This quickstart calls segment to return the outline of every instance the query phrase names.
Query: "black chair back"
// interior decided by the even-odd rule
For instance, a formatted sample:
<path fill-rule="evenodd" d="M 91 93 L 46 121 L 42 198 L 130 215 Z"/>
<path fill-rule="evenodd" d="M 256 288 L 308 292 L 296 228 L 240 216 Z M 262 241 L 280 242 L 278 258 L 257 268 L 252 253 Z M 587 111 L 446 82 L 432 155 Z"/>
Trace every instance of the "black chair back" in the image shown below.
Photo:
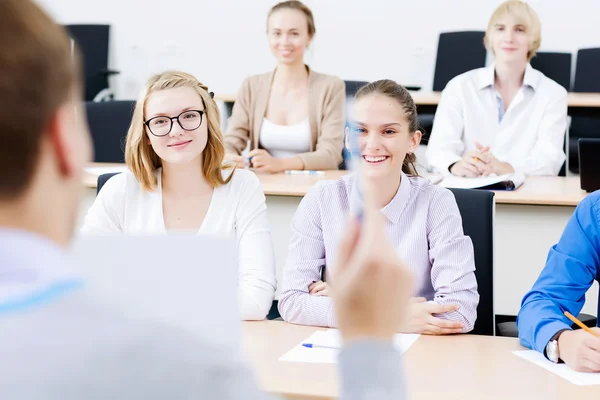
<path fill-rule="evenodd" d="M 546 52 L 538 52 L 534 58 L 532 59 L 530 63 L 533 68 L 543 73 L 544 75 L 553 80 L 562 86 L 568 91 L 570 91 L 571 85 L 572 57 L 572 53 Z"/>
<path fill-rule="evenodd" d="M 65 27 L 76 43 L 82 55 L 84 68 L 85 96 L 85 101 L 92 101 L 99 92 L 109 87 L 108 76 L 113 72 L 108 70 L 109 39 L 110 31 L 110 25 L 66 25 Z"/>
<path fill-rule="evenodd" d="M 346 93 L 346 97 L 354 97 L 354 96 L 361 87 L 369 83 L 370 82 L 362 81 L 351 81 L 345 80 Z"/>
<path fill-rule="evenodd" d="M 442 91 L 450 80 L 463 73 L 474 69 L 484 67 L 487 53 L 483 42 L 485 34 L 483 31 L 465 31 L 461 32 L 452 32 L 440 33 L 439 38 L 434 76 L 433 91 Z"/>
<path fill-rule="evenodd" d="M 278 309 L 278 300 L 274 300 L 271 307 L 269 312 L 266 317 L 267 320 L 273 320 L 281 318 L 281 316 Z"/>
<path fill-rule="evenodd" d="M 586 49 L 580 49 L 577 54 L 576 66 L 573 87 L 573 92 L 590 92 L 595 93 L 600 92 L 600 80 L 598 76 L 598 71 L 600 71 L 600 48 L 590 48 Z M 579 165 L 578 144 L 579 138 L 600 138 L 600 117 L 573 117 L 571 121 L 569 135 L 569 170 L 575 173 L 579 173 Z"/>
<path fill-rule="evenodd" d="M 464 233 L 471 238 L 474 248 L 474 255 L 476 268 L 475 273 L 480 299 L 477 311 L 477 320 L 471 333 L 482 335 L 494 335 L 493 278 L 493 248 L 494 240 L 493 236 L 494 228 L 494 192 L 484 190 L 468 189 L 450 189 L 455 197 L 462 219 Z"/>
<path fill-rule="evenodd" d="M 582 49 L 578 50 L 576 63 L 575 76 L 573 84 L 573 92 L 593 92 L 597 93 L 600 92 L 600 79 L 598 79 L 598 72 L 600 69 L 600 48 L 590 48 L 586 49 Z"/>
<path fill-rule="evenodd" d="M 120 163 L 124 162 L 124 151 L 126 135 L 132 120 L 133 112 L 135 105 L 135 101 L 110 101 L 106 102 L 86 102 L 86 108 L 88 123 L 92 137 L 95 151 L 94 162 L 116 163 Z"/>
<path fill-rule="evenodd" d="M 99 174 L 97 181 L 97 196 L 98 194 L 104 185 L 109 179 L 118 174 L 119 173 L 108 173 L 100 175 Z"/>

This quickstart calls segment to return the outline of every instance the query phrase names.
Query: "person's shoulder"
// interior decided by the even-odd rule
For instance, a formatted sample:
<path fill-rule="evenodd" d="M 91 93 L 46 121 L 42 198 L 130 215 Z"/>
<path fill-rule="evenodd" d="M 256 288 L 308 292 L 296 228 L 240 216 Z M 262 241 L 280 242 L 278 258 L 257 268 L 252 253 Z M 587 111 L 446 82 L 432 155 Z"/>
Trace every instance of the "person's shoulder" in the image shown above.
<path fill-rule="evenodd" d="M 466 86 L 474 86 L 480 80 L 481 76 L 489 72 L 487 68 L 483 67 L 468 71 L 458 75 L 450 80 L 447 84 L 444 90 L 453 89 L 459 89 Z"/>
<path fill-rule="evenodd" d="M 310 73 L 312 77 L 314 84 L 325 88 L 330 90 L 334 90 L 345 89 L 345 83 L 340 77 L 323 73 L 318 72 L 311 69 Z"/>
<path fill-rule="evenodd" d="M 235 169 L 222 169 L 222 176 L 226 183 L 217 188 L 222 194 L 220 198 L 224 201 L 220 206 L 228 209 L 232 209 L 238 204 L 257 201 L 264 203 L 266 200 L 262 185 L 257 175 L 253 171 L 237 168 Z"/>
<path fill-rule="evenodd" d="M 454 196 L 450 190 L 442 186 L 434 184 L 428 179 L 426 177 L 418 176 L 407 176 L 411 185 L 411 190 L 413 201 L 422 202 L 427 202 L 427 203 L 455 201 Z"/>
<path fill-rule="evenodd" d="M 566 98 L 568 94 L 567 90 L 561 85 L 552 79 L 548 77 L 540 71 L 533 69 L 534 73 L 538 74 L 539 84 L 539 91 L 549 97 L 554 99 L 557 98 Z"/>
<path fill-rule="evenodd" d="M 225 185 L 231 190 L 237 191 L 241 188 L 252 186 L 261 186 L 260 181 L 256 174 L 249 170 L 241 168 L 236 168 L 234 169 L 222 169 L 222 175 L 223 179 L 230 180 Z"/>
<path fill-rule="evenodd" d="M 83 290 L 69 295 L 38 313 L 38 323 L 42 325 L 51 319 L 57 319 L 57 325 L 55 332 L 62 330 L 73 330 L 73 336 L 79 336 L 82 332 L 87 331 L 88 338 L 81 337 L 80 345 L 92 342 L 112 347 L 115 357 L 136 348 L 144 349 L 144 353 L 150 357 L 157 356 L 178 357 L 174 354 L 169 355 L 169 351 L 163 351 L 167 346 L 182 353 L 190 343 L 202 344 L 192 336 L 183 331 L 159 322 L 143 319 L 137 319 L 115 311 L 114 309 L 96 301 Z"/>
<path fill-rule="evenodd" d="M 578 210 L 584 210 L 588 209 L 593 211 L 597 215 L 598 219 L 598 223 L 600 224 L 600 190 L 597 190 L 587 195 L 587 196 L 582 200 L 578 206 Z"/>
<path fill-rule="evenodd" d="M 270 72 L 266 72 L 252 75 L 246 77 L 244 81 L 244 86 L 251 88 L 262 85 L 266 84 L 270 84 L 270 82 L 273 72 L 269 71 Z"/>
<path fill-rule="evenodd" d="M 350 190 L 354 183 L 354 174 L 348 174 L 340 178 L 332 180 L 323 180 L 318 182 L 311 190 L 318 193 L 324 198 L 329 198 L 333 199 L 338 198 L 350 192 Z"/>
<path fill-rule="evenodd" d="M 317 206 L 321 209 L 325 208 L 338 207 L 338 205 L 347 201 L 354 180 L 352 174 L 348 174 L 341 178 L 333 180 L 322 180 L 318 182 L 310 188 L 302 200 L 302 202 L 312 207 Z"/>
<path fill-rule="evenodd" d="M 101 373 L 118 389 L 135 394 L 158 392 L 177 398 L 176 394 L 190 391 L 192 387 L 205 390 L 210 389 L 206 379 L 200 377 L 211 373 L 211 369 L 217 368 L 219 361 L 208 343 L 198 339 L 182 330 L 162 323 L 130 318 L 98 305 L 87 298 L 79 298 L 78 305 L 73 304 L 71 312 L 65 307 L 62 314 L 71 316 L 72 321 L 66 324 L 75 329 L 79 324 L 81 329 L 74 331 L 73 336 L 86 336 L 81 333 L 88 331 L 89 337 L 74 341 L 83 352 L 82 357 L 75 359 L 72 365 L 77 365 L 79 360 L 84 359 L 87 367 L 82 374 Z M 96 377 L 81 377 L 80 381 L 100 382 Z M 234 358 L 230 355 L 222 354 L 224 358 Z"/>
<path fill-rule="evenodd" d="M 119 173 L 112 176 L 107 180 L 105 182 L 101 189 L 100 193 L 105 196 L 110 195 L 119 194 L 123 195 L 129 192 L 135 192 L 141 190 L 141 186 L 137 180 L 134 174 L 128 169 L 123 172 Z"/>

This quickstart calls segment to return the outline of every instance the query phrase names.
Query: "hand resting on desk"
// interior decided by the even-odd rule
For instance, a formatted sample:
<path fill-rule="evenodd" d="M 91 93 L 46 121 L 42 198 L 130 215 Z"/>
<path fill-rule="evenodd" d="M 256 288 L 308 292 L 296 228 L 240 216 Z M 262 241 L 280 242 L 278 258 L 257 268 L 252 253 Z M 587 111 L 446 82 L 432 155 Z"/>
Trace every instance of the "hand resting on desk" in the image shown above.
<path fill-rule="evenodd" d="M 434 316 L 433 314 L 442 314 L 457 311 L 459 307 L 453 304 L 438 304 L 434 302 L 427 302 L 425 298 L 419 297 L 417 298 L 411 298 L 405 321 L 400 326 L 400 332 L 405 333 L 415 333 L 431 335 L 440 335 L 462 333 L 464 326 L 463 322 L 442 319 Z"/>

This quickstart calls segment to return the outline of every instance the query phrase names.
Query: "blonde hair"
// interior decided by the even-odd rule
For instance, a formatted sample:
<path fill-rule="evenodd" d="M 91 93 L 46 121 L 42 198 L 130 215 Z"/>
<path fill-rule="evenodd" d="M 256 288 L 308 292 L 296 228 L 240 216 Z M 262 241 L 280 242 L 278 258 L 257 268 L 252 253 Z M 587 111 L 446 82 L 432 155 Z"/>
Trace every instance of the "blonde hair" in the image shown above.
<path fill-rule="evenodd" d="M 535 55 L 541 44 L 541 23 L 538 16 L 528 3 L 520 0 L 510 0 L 501 4 L 493 13 L 488 24 L 484 41 L 485 46 L 488 50 L 493 52 L 490 41 L 490 37 L 492 30 L 497 22 L 508 15 L 513 16 L 518 22 L 526 27 L 526 32 L 530 39 L 529 44 L 528 60 L 531 60 Z"/>
<path fill-rule="evenodd" d="M 232 169 L 232 165 L 222 165 L 225 153 L 222 133 L 220 127 L 220 115 L 219 110 L 207 87 L 190 74 L 177 71 L 167 71 L 151 77 L 147 82 L 145 89 L 136 104 L 131 124 L 127 134 L 125 153 L 126 164 L 143 188 L 148 191 L 154 190 L 157 186 L 156 170 L 162 166 L 162 161 L 146 139 L 145 112 L 145 106 L 150 95 L 156 91 L 186 87 L 192 88 L 198 93 L 205 107 L 204 113 L 208 126 L 208 137 L 206 146 L 203 152 L 202 163 L 203 174 L 210 185 L 216 187 L 228 183 L 233 175 L 233 171 L 226 180 L 222 176 L 223 169 Z"/>

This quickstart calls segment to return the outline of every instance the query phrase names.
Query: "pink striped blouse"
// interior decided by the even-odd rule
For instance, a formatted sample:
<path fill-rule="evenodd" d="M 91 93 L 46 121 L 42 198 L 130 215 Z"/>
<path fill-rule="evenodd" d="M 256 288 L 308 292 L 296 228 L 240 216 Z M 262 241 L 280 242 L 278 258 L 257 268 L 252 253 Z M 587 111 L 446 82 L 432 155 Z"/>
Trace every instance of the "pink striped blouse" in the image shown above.
<path fill-rule="evenodd" d="M 415 296 L 420 296 L 441 304 L 458 304 L 459 310 L 438 317 L 464 322 L 464 332 L 472 331 L 477 315 L 476 310 L 479 299 L 474 271 L 475 267 L 472 240 L 463 233 L 461 217 L 454 196 L 449 190 L 432 184 L 424 178 L 402 175 L 400 187 L 392 201 L 380 211 L 386 216 L 387 234 L 396 246 L 399 255 L 412 270 L 415 277 Z M 313 296 L 308 293 L 308 285 L 320 279 L 321 269 L 326 266 L 326 280 L 332 286 L 331 269 L 335 264 L 338 243 L 344 233 L 344 226 L 349 208 L 349 198 L 355 175 L 348 175 L 336 181 L 323 181 L 312 188 L 302 201 L 292 221 L 292 231 L 279 300 L 279 311 L 285 321 L 305 325 L 337 327 L 331 297 Z"/>

